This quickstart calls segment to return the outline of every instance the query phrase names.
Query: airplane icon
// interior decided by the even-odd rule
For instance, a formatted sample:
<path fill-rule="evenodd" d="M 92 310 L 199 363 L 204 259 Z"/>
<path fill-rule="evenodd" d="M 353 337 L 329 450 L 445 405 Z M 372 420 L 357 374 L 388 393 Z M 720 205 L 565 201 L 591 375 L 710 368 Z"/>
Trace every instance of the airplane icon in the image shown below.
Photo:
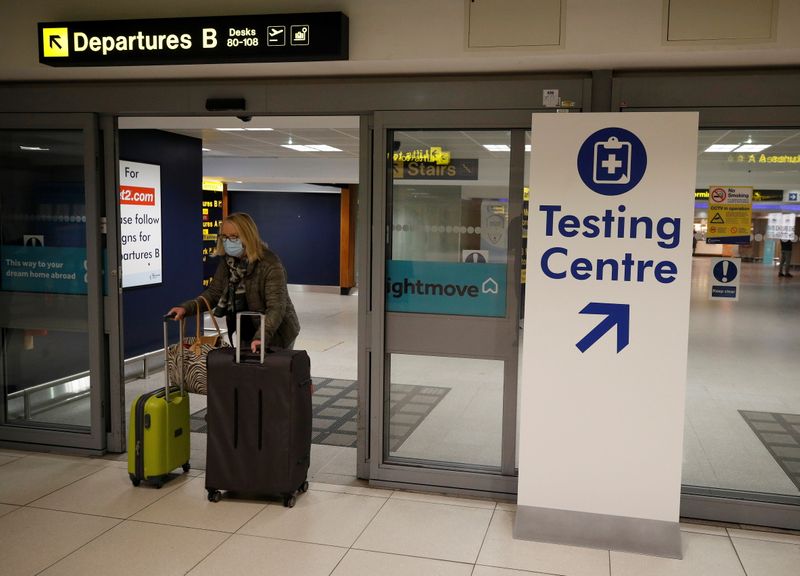
<path fill-rule="evenodd" d="M 286 46 L 286 26 L 267 26 L 267 42 L 268 46 Z"/>

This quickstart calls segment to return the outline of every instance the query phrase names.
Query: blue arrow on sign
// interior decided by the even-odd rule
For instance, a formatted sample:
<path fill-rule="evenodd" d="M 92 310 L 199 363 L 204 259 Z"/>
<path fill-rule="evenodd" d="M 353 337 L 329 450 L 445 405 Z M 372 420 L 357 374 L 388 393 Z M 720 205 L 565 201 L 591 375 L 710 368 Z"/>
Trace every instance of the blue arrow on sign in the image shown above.
<path fill-rule="evenodd" d="M 575 345 L 583 353 L 612 328 L 617 325 L 617 353 L 624 349 L 629 343 L 630 305 L 623 304 L 591 302 L 579 312 L 582 314 L 603 314 L 607 317 Z"/>

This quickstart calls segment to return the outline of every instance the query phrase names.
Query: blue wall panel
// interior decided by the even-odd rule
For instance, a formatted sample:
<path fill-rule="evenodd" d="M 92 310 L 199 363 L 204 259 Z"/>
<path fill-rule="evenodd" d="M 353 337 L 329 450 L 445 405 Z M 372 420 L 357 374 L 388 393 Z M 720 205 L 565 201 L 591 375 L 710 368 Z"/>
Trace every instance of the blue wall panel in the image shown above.
<path fill-rule="evenodd" d="M 158 285 L 125 288 L 123 299 L 124 349 L 126 358 L 154 350 L 163 346 L 162 317 L 171 307 L 202 292 L 202 141 L 195 138 L 154 130 L 121 130 L 119 134 L 119 155 L 122 160 L 161 165 L 162 215 L 163 283 Z"/>
<path fill-rule="evenodd" d="M 251 215 L 258 226 L 260 234 L 272 250 L 278 254 L 287 270 L 288 282 L 292 284 L 339 286 L 340 206 L 341 194 L 231 191 L 229 195 L 229 212 L 245 212 Z"/>

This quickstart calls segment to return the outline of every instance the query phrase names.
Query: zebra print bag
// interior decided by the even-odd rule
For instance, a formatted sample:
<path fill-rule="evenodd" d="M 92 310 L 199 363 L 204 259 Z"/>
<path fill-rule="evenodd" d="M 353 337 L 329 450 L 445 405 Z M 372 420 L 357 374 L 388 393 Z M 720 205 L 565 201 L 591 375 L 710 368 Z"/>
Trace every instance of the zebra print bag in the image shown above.
<path fill-rule="evenodd" d="M 221 347 L 228 347 L 229 345 L 222 336 L 221 332 L 215 317 L 211 314 L 212 321 L 218 334 L 210 336 L 203 335 L 201 329 L 202 320 L 206 310 L 211 312 L 208 302 L 201 297 L 206 309 L 203 309 L 197 300 L 196 333 L 195 337 L 185 337 L 182 343 L 171 345 L 167 352 L 169 380 L 173 383 L 177 383 L 183 380 L 185 389 L 189 392 L 207 395 L 207 378 L 206 357 L 211 350 Z M 183 366 L 181 367 L 181 357 L 179 345 L 183 346 L 184 350 L 183 359 Z"/>

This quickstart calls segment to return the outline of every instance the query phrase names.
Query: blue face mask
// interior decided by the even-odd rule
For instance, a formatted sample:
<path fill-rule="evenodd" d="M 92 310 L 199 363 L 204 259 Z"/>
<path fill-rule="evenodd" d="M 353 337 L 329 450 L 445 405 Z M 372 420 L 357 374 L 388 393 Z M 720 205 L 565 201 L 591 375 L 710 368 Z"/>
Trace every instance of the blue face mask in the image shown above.
<path fill-rule="evenodd" d="M 239 257 L 244 253 L 244 248 L 242 244 L 241 239 L 224 239 L 223 242 L 224 249 L 226 254 L 235 258 Z"/>

